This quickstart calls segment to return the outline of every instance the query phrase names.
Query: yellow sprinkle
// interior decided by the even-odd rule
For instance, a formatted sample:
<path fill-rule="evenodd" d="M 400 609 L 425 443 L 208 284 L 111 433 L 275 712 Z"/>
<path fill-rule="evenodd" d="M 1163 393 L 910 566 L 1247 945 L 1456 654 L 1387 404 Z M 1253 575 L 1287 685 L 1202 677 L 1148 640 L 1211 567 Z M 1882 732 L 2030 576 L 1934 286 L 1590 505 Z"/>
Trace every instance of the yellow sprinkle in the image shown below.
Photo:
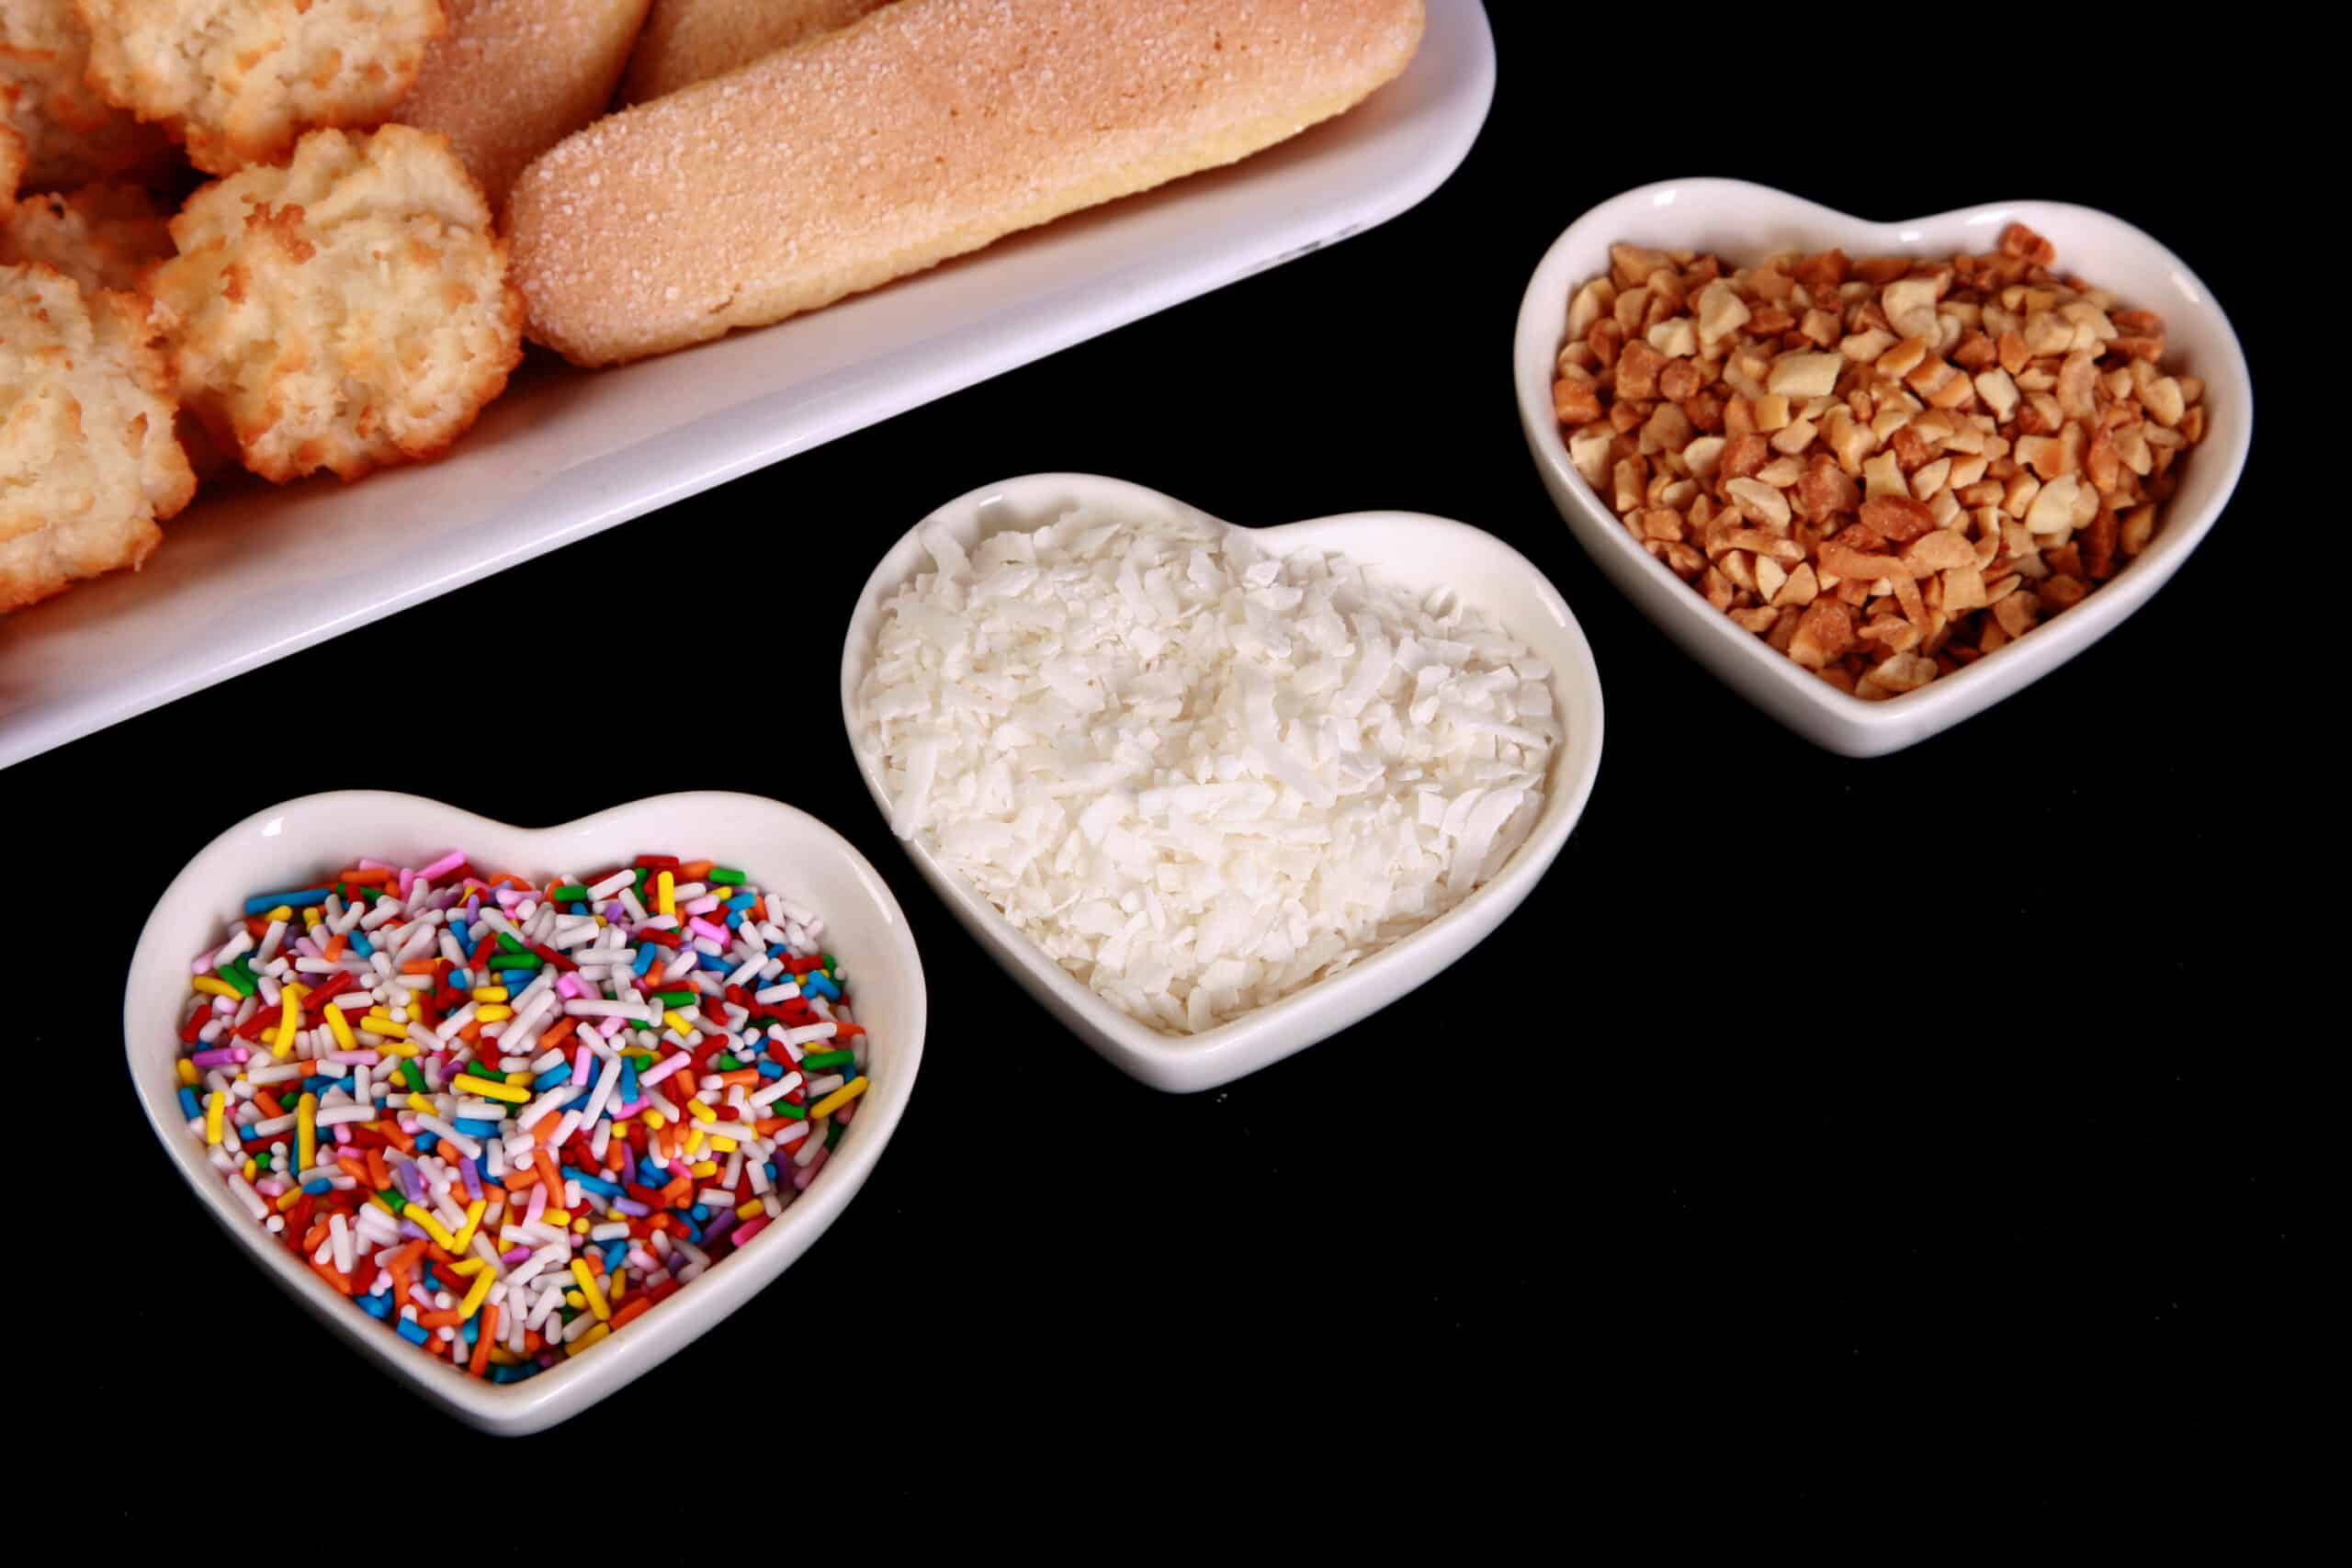
<path fill-rule="evenodd" d="M 313 1094 L 305 1092 L 297 1102 L 298 1132 L 298 1172 L 313 1169 L 315 1161 L 317 1097 Z"/>
<path fill-rule="evenodd" d="M 398 1218 L 401 1211 L 394 1208 L 381 1191 L 370 1193 L 369 1201 L 385 1213 Z"/>
<path fill-rule="evenodd" d="M 698 1153 L 704 1142 L 704 1134 L 701 1127 L 697 1126 L 690 1130 L 683 1146 L 684 1155 L 691 1156 Z"/>
<path fill-rule="evenodd" d="M 690 1173 L 700 1179 L 715 1177 L 720 1168 L 716 1161 L 707 1159 L 689 1167 Z"/>
<path fill-rule="evenodd" d="M 475 1015 L 478 1021 L 484 1023 L 505 1021 L 514 1016 L 511 1007 L 496 1004 L 485 1004 L 479 1007 Z"/>
<path fill-rule="evenodd" d="M 461 1277 L 469 1277 L 482 1272 L 488 1266 L 480 1257 L 469 1257 L 460 1261 L 445 1266 L 445 1271 Z"/>
<path fill-rule="evenodd" d="M 182 1057 L 177 1060 L 177 1070 L 181 1082 L 187 1086 L 193 1087 L 200 1081 L 200 1076 L 191 1058 Z"/>
<path fill-rule="evenodd" d="M 288 1212 L 300 1201 L 304 1195 L 300 1188 L 297 1187 L 280 1195 L 276 1203 L 277 1208 L 280 1213 Z"/>
<path fill-rule="evenodd" d="M 811 1120 L 830 1115 L 863 1094 L 868 1087 L 868 1079 L 863 1076 L 858 1076 L 808 1108 L 808 1115 Z"/>
<path fill-rule="evenodd" d="M 471 1317 L 480 1308 L 495 1280 L 494 1275 L 485 1269 L 475 1277 L 471 1286 L 461 1300 L 458 1309 L 461 1320 Z"/>
<path fill-rule="evenodd" d="M 629 1284 L 625 1268 L 614 1276 L 614 1282 L 609 1294 L 610 1300 L 615 1303 L 619 1302 L 626 1293 Z"/>
<path fill-rule="evenodd" d="M 412 1092 L 406 1098 L 404 1102 L 408 1108 L 422 1114 L 438 1114 L 434 1104 L 420 1094 Z"/>
<path fill-rule="evenodd" d="M 319 908 L 315 906 L 308 907 L 302 911 L 306 929 L 313 930 L 321 923 L 322 916 Z"/>
<path fill-rule="evenodd" d="M 514 1365 L 518 1363 L 518 1359 L 514 1353 L 494 1346 L 489 1354 L 488 1360 L 492 1365 Z"/>
<path fill-rule="evenodd" d="M 760 1200 L 755 1198 L 740 1205 L 736 1212 L 739 1219 L 748 1220 L 757 1214 L 764 1213 L 764 1203 Z"/>
<path fill-rule="evenodd" d="M 503 986 L 475 987 L 469 994 L 471 998 L 477 1002 L 500 1003 L 509 1001 L 510 996 L 508 988 Z"/>
<path fill-rule="evenodd" d="M 462 1252 L 469 1247 L 476 1230 L 486 1209 L 486 1199 L 474 1199 L 467 1205 L 465 1224 L 458 1231 L 452 1250 Z"/>
<path fill-rule="evenodd" d="M 660 1111 L 650 1108 L 641 1112 L 646 1125 L 650 1130 L 658 1131 L 666 1125 L 665 1120 Z"/>
<path fill-rule="evenodd" d="M 609 1322 L 601 1321 L 582 1335 L 581 1338 L 568 1347 L 567 1355 L 576 1356 L 591 1346 L 608 1337 L 612 1331 Z"/>
<path fill-rule="evenodd" d="M 438 1244 L 446 1249 L 454 1252 L 458 1250 L 455 1237 L 431 1211 L 413 1201 L 408 1201 L 402 1207 L 401 1213 L 402 1217 L 414 1221 Z"/>
<path fill-rule="evenodd" d="M 610 1317 L 610 1308 L 594 1272 L 584 1259 L 575 1258 L 571 1261 L 571 1271 L 579 1283 L 587 1299 L 590 1309 L 600 1322 Z"/>
<path fill-rule="evenodd" d="M 299 985 L 289 984 L 281 989 L 281 1020 L 278 1038 L 272 1047 L 273 1056 L 282 1061 L 290 1053 L 300 1014 L 299 999 L 306 989 Z"/>
<path fill-rule="evenodd" d="M 673 1030 L 683 1036 L 691 1033 L 695 1027 L 677 1009 L 667 1010 L 664 1015 L 664 1021 Z"/>
<path fill-rule="evenodd" d="M 340 1048 L 345 1051 L 356 1050 L 356 1046 L 353 1032 L 340 1007 L 335 1001 L 330 1000 L 322 1009 L 327 1022 Z"/>
<path fill-rule="evenodd" d="M 458 1091 L 507 1103 L 519 1104 L 527 1103 L 531 1098 L 527 1090 L 504 1082 L 497 1082 L 465 1074 L 458 1074 L 452 1081 L 452 1087 Z"/>
<path fill-rule="evenodd" d="M 198 976 L 192 978 L 192 987 L 198 992 L 235 1000 L 241 996 L 237 989 L 226 982 L 210 976 Z"/>
<path fill-rule="evenodd" d="M 280 905 L 268 911 L 265 918 L 267 922 L 283 922 L 290 920 L 293 917 L 294 912 L 291 906 Z"/>
<path fill-rule="evenodd" d="M 542 1212 L 542 1223 L 560 1227 L 571 1224 L 573 1218 L 567 1210 L 556 1208 L 549 1208 Z"/>
<path fill-rule="evenodd" d="M 715 1112 L 710 1106 L 696 1099 L 687 1099 L 685 1102 L 686 1108 L 695 1120 L 707 1123 L 715 1122 L 718 1119 Z"/>
<path fill-rule="evenodd" d="M 591 1221 L 584 1216 L 573 1222 L 573 1228 L 576 1234 L 586 1235 L 592 1228 Z"/>
<path fill-rule="evenodd" d="M 205 1122 L 207 1145 L 219 1146 L 223 1141 L 223 1126 L 225 1109 L 225 1095 L 219 1091 L 214 1091 L 207 1097 Z"/>
<path fill-rule="evenodd" d="M 583 1309 L 586 1305 L 586 1299 L 581 1292 L 574 1290 L 564 1293 L 563 1299 L 566 1304 L 576 1310 Z"/>
<path fill-rule="evenodd" d="M 656 879 L 657 914 L 663 916 L 674 916 L 676 912 L 674 892 L 674 877 L 669 870 L 663 870 L 659 873 Z"/>
<path fill-rule="evenodd" d="M 257 1160 L 249 1157 L 244 1163 L 243 1174 L 249 1182 L 256 1178 L 259 1168 Z"/>
<path fill-rule="evenodd" d="M 733 1153 L 738 1151 L 740 1145 L 735 1139 L 714 1134 L 709 1140 L 712 1149 L 721 1153 Z"/>

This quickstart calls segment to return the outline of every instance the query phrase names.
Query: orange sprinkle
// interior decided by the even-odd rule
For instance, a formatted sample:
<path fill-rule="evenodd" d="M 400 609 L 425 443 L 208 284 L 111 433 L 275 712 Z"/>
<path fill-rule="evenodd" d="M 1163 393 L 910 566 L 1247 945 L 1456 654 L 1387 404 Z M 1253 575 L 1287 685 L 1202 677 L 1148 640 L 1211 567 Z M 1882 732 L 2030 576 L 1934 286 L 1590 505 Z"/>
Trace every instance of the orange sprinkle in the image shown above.
<path fill-rule="evenodd" d="M 675 880 L 680 884 L 703 881 L 716 866 L 717 862 L 708 860 L 697 860 L 681 864 L 676 870 Z"/>
<path fill-rule="evenodd" d="M 379 1149 L 370 1147 L 367 1153 L 367 1176 L 371 1184 L 379 1191 L 392 1190 L 393 1182 Z"/>
<path fill-rule="evenodd" d="M 332 1266 L 311 1261 L 311 1266 L 315 1272 L 345 1297 L 355 1295 L 355 1287 L 352 1282 Z"/>
<path fill-rule="evenodd" d="M 255 1104 L 270 1118 L 277 1118 L 287 1114 L 282 1105 L 266 1089 L 256 1089 L 254 1096 Z"/>
<path fill-rule="evenodd" d="M 329 1234 L 329 1224 L 322 1219 L 312 1225 L 305 1235 L 301 1245 L 304 1252 L 314 1252 Z"/>
<path fill-rule="evenodd" d="M 461 1314 L 453 1309 L 420 1313 L 416 1320 L 420 1326 L 429 1330 L 446 1326 L 456 1327 L 463 1321 Z"/>
<path fill-rule="evenodd" d="M 406 1152 L 413 1155 L 415 1146 L 414 1138 L 400 1130 L 396 1122 L 388 1119 L 379 1123 L 374 1124 L 386 1139 Z"/>
<path fill-rule="evenodd" d="M 335 1168 L 356 1181 L 364 1185 L 370 1180 L 370 1174 L 366 1166 L 349 1156 L 341 1156 L 335 1161 Z"/>
<path fill-rule="evenodd" d="M 649 1309 L 653 1303 L 649 1296 L 639 1294 L 628 1301 L 625 1304 L 614 1311 L 609 1320 L 612 1328 L 617 1330 Z"/>
<path fill-rule="evenodd" d="M 761 1076 L 756 1069 L 743 1068 L 718 1075 L 723 1086 L 748 1086 L 758 1083 Z"/>
<path fill-rule="evenodd" d="M 425 975 L 433 973 L 435 968 L 435 961 L 411 961 L 401 964 L 401 973 L 407 975 Z"/>
<path fill-rule="evenodd" d="M 347 934 L 343 932 L 337 932 L 332 936 L 322 951 L 322 956 L 327 961 L 332 962 L 341 957 L 347 943 Z"/>
<path fill-rule="evenodd" d="M 538 1037 L 537 1045 L 544 1047 L 552 1046 L 561 1043 L 571 1035 L 577 1025 L 577 1019 L 567 1016 L 555 1025 L 543 1032 Z"/>
<path fill-rule="evenodd" d="M 468 1370 L 474 1377 L 481 1377 L 484 1373 L 490 1351 L 499 1334 L 502 1309 L 498 1303 L 486 1303 L 482 1312 L 482 1318 L 474 1350 Z"/>

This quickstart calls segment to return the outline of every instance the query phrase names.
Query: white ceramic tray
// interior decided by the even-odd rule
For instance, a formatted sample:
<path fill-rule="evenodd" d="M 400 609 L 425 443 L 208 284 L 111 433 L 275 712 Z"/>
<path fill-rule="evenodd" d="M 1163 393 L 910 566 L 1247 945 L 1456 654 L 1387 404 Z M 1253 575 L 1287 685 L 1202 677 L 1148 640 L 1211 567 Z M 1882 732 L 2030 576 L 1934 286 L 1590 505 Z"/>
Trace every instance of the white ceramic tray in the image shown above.
<path fill-rule="evenodd" d="M 592 373 L 535 367 L 444 461 L 344 487 L 333 481 L 231 492 L 191 507 L 142 571 L 98 581 L 0 621 L 0 768 L 564 545 L 1379 224 L 1429 197 L 1464 158 L 1488 110 L 1496 74 L 1493 42 L 1478 0 L 1430 0 L 1427 37 L 1409 70 L 1358 109 L 1255 159 L 1017 237 L 972 257 L 793 321 L 621 369 Z"/>

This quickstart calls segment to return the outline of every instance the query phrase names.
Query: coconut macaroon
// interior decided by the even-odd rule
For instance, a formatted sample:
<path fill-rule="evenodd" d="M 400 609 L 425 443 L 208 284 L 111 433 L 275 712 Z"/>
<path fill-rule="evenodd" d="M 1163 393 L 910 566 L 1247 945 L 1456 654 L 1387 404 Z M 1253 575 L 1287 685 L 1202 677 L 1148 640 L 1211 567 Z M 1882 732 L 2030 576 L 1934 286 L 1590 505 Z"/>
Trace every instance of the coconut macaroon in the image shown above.
<path fill-rule="evenodd" d="M 66 274 L 85 289 L 137 290 L 146 267 L 174 253 L 167 220 L 143 188 L 126 185 L 96 185 L 69 192 L 23 196 L 11 215 L 0 209 L 0 265 L 40 262 Z"/>
<path fill-rule="evenodd" d="M 256 166 L 199 190 L 170 226 L 179 254 L 150 274 L 147 286 L 173 344 L 180 397 L 254 471 L 280 483 L 325 468 L 351 479 L 379 467 L 441 454 L 502 389 L 520 355 L 524 306 L 485 200 L 444 137 L 395 124 L 368 135 L 321 130 L 303 136 L 287 166 Z"/>
<path fill-rule="evenodd" d="M 114 103 L 172 128 L 198 168 L 216 175 L 281 156 L 306 127 L 370 126 L 387 118 L 416 80 L 426 48 L 447 28 L 442 0 L 75 0 L 91 37 L 88 81 Z"/>
<path fill-rule="evenodd" d="M 142 562 L 163 536 L 158 524 L 186 506 L 197 481 L 174 433 L 174 403 L 168 372 L 141 299 L 107 290 L 88 294 L 53 267 L 29 265 L 0 267 L 0 611 L 20 607 L 96 575 Z"/>
<path fill-rule="evenodd" d="M 158 172 L 171 162 L 171 141 L 160 127 L 143 125 L 132 115 L 109 104 L 86 82 L 90 37 L 75 10 L 74 0 L 7 0 L 0 7 L 0 127 L 12 126 L 26 143 L 25 187 L 31 189 L 64 188 L 100 180 L 139 176 Z"/>
<path fill-rule="evenodd" d="M 446 0 L 450 29 L 428 50 L 419 83 L 399 108 L 400 122 L 447 135 L 497 210 L 515 177 L 532 159 L 605 111 L 645 17 L 649 0 Z"/>

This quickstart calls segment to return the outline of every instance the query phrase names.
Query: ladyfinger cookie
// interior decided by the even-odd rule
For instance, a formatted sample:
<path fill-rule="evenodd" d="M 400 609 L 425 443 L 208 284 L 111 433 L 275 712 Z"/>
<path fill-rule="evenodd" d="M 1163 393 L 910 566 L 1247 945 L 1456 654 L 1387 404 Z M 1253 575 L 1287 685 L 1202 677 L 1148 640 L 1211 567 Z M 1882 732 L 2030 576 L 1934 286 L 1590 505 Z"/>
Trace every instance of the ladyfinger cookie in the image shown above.
<path fill-rule="evenodd" d="M 1405 69 L 1423 33 L 1423 0 L 899 0 L 853 26 L 594 124 L 533 163 L 515 184 L 509 209 L 514 275 L 529 301 L 530 333 L 582 366 L 628 361 L 783 319 L 978 249 L 1006 234 L 1254 153 L 1356 104 Z"/>
<path fill-rule="evenodd" d="M 605 112 L 647 15 L 648 0 L 445 0 L 449 31 L 428 47 L 417 84 L 397 110 L 400 121 L 447 135 L 496 211 L 515 177 L 532 159 Z"/>
<path fill-rule="evenodd" d="M 640 103 L 745 65 L 771 53 L 845 26 L 881 7 L 889 0 L 657 0 L 628 65 L 622 94 L 624 103 Z"/>

